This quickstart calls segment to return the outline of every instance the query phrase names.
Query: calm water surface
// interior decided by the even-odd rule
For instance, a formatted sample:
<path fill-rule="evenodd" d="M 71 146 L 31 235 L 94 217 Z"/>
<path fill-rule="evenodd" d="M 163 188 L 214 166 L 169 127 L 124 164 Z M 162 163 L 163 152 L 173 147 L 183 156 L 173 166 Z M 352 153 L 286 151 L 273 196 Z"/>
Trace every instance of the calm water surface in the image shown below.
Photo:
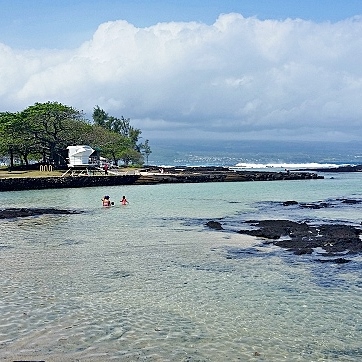
<path fill-rule="evenodd" d="M 280 207 L 280 201 L 312 202 L 346 197 L 362 199 L 361 174 L 326 175 L 326 180 L 270 182 L 190 184 L 28 191 L 0 194 L 0 207 L 56 207 L 85 211 L 76 215 L 50 216 L 0 221 L 0 360 L 96 361 L 359 361 L 362 357 L 362 292 L 361 257 L 355 256 L 349 264 L 338 265 L 315 262 L 311 257 L 297 257 L 272 247 L 262 247 L 260 240 L 230 232 L 217 232 L 204 228 L 205 221 L 218 219 L 236 230 L 241 220 L 252 218 L 285 218 L 319 220 L 337 220 L 359 224 L 362 220 L 361 207 L 357 205 L 317 210 L 288 209 Z M 101 199 L 107 193 L 117 205 L 108 209 L 101 207 Z M 119 204 L 122 195 L 126 195 L 130 204 L 124 207 Z"/>

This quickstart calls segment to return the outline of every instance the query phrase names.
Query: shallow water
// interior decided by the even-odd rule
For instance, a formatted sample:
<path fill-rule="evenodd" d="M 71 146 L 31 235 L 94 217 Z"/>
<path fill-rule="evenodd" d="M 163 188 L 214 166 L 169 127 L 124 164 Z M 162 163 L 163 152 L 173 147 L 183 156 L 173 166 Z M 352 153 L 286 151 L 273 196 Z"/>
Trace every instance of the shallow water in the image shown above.
<path fill-rule="evenodd" d="M 294 256 L 275 247 L 263 247 L 259 240 L 229 231 L 219 232 L 205 229 L 205 221 L 218 219 L 230 226 L 230 230 L 237 229 L 240 221 L 250 218 L 285 218 L 339 221 L 361 223 L 361 209 L 359 205 L 344 206 L 317 210 L 285 209 L 279 203 L 286 200 L 309 202 L 346 197 L 362 199 L 361 174 L 351 174 L 327 175 L 325 180 L 231 183 L 183 184 L 29 191 L 0 194 L 0 207 L 19 206 L 69 208 L 85 212 L 75 215 L 60 215 L 1 221 L 0 250 L 0 359 L 4 361 L 22 360 L 73 361 L 105 360 L 136 361 L 360 361 L 362 356 L 362 298 L 361 257 L 355 256 L 349 264 L 319 264 L 310 257 Z M 116 205 L 110 209 L 101 208 L 101 198 L 108 193 Z M 123 207 L 119 204 L 122 195 L 126 195 L 131 204 Z"/>

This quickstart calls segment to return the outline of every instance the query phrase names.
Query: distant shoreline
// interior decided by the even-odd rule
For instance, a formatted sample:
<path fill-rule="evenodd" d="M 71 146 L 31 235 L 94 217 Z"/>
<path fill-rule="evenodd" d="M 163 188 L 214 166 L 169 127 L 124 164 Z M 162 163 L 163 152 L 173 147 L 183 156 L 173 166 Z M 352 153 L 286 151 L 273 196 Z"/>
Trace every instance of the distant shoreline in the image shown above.
<path fill-rule="evenodd" d="M 362 172 L 362 165 L 346 165 L 342 166 L 327 168 L 316 168 L 310 169 L 308 168 L 298 169 L 298 171 L 305 171 L 324 172 Z"/>

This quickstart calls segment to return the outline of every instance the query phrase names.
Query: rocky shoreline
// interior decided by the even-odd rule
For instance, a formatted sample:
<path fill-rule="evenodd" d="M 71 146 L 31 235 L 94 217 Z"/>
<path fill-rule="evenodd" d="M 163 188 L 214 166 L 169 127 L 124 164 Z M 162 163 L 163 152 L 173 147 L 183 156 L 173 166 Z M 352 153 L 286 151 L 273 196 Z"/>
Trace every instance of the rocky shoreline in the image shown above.
<path fill-rule="evenodd" d="M 130 185 L 143 185 L 173 183 L 191 183 L 214 182 L 235 182 L 258 181 L 269 181 L 319 179 L 325 178 L 313 172 L 275 172 L 253 171 L 234 171 L 227 168 L 219 167 L 186 167 L 184 168 L 175 168 L 164 170 L 159 170 L 159 168 L 150 168 L 146 170 L 132 174 L 108 175 L 89 175 L 60 177 L 14 178 L 4 178 L 0 179 L 0 191 L 14 191 L 44 189 L 59 188 L 73 188 L 103 186 Z"/>
<path fill-rule="evenodd" d="M 335 173 L 342 172 L 340 173 L 347 172 L 362 172 L 362 165 L 345 165 L 343 166 L 334 167 L 324 168 L 319 168 L 307 169 L 309 168 L 301 169 L 297 170 L 300 171 L 310 171 L 312 170 L 316 172 L 337 172 Z"/>

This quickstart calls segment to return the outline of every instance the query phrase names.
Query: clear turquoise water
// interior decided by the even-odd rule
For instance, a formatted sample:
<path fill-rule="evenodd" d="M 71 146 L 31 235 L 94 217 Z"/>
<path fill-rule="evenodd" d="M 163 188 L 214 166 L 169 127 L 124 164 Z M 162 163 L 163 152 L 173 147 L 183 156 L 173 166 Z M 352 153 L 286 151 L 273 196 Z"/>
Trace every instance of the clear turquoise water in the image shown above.
<path fill-rule="evenodd" d="M 82 210 L 82 214 L 0 221 L 0 359 L 4 361 L 24 360 L 69 361 L 297 361 L 359 361 L 362 357 L 362 293 L 361 257 L 355 256 L 349 264 L 320 264 L 306 257 L 298 257 L 271 247 L 262 247 L 259 240 L 231 232 L 215 232 L 204 227 L 205 221 L 219 219 L 236 229 L 240 220 L 251 218 L 283 218 L 336 220 L 361 223 L 361 208 L 357 206 L 316 210 L 293 211 L 275 206 L 275 202 L 290 200 L 309 202 L 346 197 L 362 198 L 361 174 L 326 175 L 326 180 L 269 182 L 188 184 L 26 191 L 0 194 L 0 207 L 55 207 Z M 101 199 L 105 193 L 117 204 L 109 209 L 101 208 Z M 254 250 L 238 258 L 229 258 L 233 250 Z M 124 194 L 131 204 L 123 207 L 118 203 Z"/>

